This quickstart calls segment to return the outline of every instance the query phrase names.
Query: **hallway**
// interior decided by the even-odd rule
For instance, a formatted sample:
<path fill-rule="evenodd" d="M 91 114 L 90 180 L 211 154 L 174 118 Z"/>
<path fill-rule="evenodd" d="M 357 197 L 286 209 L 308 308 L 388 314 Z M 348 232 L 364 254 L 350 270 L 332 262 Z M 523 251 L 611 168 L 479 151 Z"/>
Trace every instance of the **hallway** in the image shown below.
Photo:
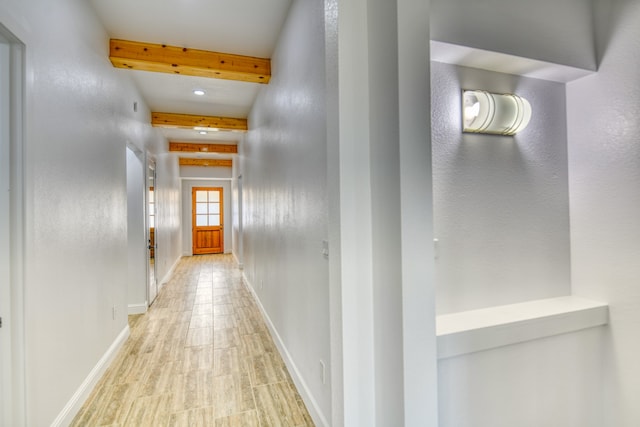
<path fill-rule="evenodd" d="M 307 426 L 314 425 L 269 334 L 260 312 L 251 295 L 242 282 L 241 273 L 231 255 L 204 255 L 182 258 L 172 278 L 161 291 L 147 314 L 129 317 L 131 336 L 74 420 L 72 426 L 236 426 L 240 427 Z"/>

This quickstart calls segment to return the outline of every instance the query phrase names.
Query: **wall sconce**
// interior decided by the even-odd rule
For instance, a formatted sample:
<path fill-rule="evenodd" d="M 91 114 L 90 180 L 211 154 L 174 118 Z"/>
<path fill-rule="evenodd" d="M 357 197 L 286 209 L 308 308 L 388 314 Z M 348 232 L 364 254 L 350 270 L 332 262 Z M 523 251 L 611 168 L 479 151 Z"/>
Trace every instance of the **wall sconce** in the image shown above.
<path fill-rule="evenodd" d="M 531 119 L 531 106 L 527 100 L 519 96 L 511 94 L 497 94 L 479 90 L 464 90 L 462 98 L 463 116 L 463 132 L 495 134 L 502 135 L 514 135 L 525 128 Z"/>

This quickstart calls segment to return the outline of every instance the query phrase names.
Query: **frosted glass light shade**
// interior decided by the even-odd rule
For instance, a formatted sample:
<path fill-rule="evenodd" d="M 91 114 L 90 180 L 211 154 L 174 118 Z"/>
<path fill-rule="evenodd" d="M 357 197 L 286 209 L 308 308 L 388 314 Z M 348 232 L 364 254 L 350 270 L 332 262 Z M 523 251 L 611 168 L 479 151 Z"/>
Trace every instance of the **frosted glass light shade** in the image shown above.
<path fill-rule="evenodd" d="M 524 129 L 530 121 L 532 112 L 529 102 L 525 99 L 519 96 L 511 94 L 497 94 L 479 90 L 464 90 L 462 98 L 462 119 L 464 132 L 506 135 L 514 135 Z"/>

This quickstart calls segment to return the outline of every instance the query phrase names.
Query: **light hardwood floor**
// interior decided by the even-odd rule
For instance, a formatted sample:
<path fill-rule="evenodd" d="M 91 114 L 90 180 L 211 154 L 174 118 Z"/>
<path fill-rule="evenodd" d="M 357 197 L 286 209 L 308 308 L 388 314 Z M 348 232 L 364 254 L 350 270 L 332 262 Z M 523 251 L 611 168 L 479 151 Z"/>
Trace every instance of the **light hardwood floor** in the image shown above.
<path fill-rule="evenodd" d="M 314 425 L 269 334 L 260 312 L 242 281 L 241 274 L 230 255 L 202 255 L 182 258 L 171 281 L 166 284 L 147 314 L 130 317 L 131 336 L 74 420 L 71 426 L 201 426 L 234 427 L 310 426 Z"/>

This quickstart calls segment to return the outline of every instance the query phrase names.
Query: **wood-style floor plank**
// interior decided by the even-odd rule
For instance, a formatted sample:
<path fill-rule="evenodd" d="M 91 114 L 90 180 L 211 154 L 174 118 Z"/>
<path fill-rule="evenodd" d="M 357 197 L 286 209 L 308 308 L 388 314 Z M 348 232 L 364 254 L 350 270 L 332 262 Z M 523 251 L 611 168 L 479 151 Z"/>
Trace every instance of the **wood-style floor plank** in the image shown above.
<path fill-rule="evenodd" d="M 163 426 L 270 427 L 275 426 L 310 427 L 313 423 L 270 336 L 261 314 L 241 278 L 241 274 L 230 255 L 206 255 L 182 258 L 170 282 L 165 285 L 147 314 L 130 316 L 130 337 L 73 421 L 72 426 Z"/>

